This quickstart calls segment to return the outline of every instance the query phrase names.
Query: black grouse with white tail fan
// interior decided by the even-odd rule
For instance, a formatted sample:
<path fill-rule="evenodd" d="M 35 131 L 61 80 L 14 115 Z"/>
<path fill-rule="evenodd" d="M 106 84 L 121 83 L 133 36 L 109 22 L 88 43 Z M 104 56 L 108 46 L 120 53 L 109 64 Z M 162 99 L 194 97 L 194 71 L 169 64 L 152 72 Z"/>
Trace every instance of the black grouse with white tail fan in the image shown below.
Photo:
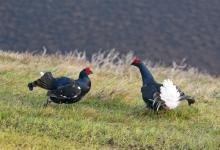
<path fill-rule="evenodd" d="M 139 68 L 142 77 L 143 85 L 141 89 L 143 100 L 144 100 L 147 107 L 155 110 L 164 109 L 173 109 L 177 107 L 182 100 L 187 100 L 189 105 L 190 105 L 196 102 L 195 101 L 191 96 L 185 95 L 186 94 L 179 89 L 179 88 L 174 85 L 172 81 L 168 79 L 166 80 L 164 80 L 163 84 L 157 83 L 152 75 L 146 66 L 137 58 L 135 58 L 131 64 Z"/>
<path fill-rule="evenodd" d="M 90 91 L 91 86 L 91 82 L 89 78 L 89 75 L 92 74 L 90 67 L 87 67 L 81 71 L 77 80 L 74 80 L 70 78 L 63 76 L 58 78 L 54 78 L 51 72 L 47 72 L 45 73 L 41 72 L 41 78 L 28 84 L 28 87 L 30 91 L 32 91 L 34 87 L 40 87 L 44 89 L 48 90 L 47 97 L 48 95 L 48 99 L 45 105 L 45 106 L 49 105 L 47 104 L 51 102 L 62 104 L 61 103 L 69 104 L 77 102 Z"/>

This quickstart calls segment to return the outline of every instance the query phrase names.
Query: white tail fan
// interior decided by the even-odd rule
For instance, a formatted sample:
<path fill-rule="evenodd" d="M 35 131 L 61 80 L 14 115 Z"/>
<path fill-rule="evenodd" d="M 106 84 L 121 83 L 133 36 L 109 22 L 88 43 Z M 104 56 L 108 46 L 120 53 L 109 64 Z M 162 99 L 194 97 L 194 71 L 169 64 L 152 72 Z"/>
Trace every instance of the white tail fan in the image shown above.
<path fill-rule="evenodd" d="M 165 101 L 165 103 L 168 108 L 172 109 L 176 108 L 179 105 L 180 101 L 179 103 L 180 98 L 180 94 L 178 90 L 171 80 L 167 79 L 168 80 L 164 80 L 163 85 L 162 87 L 161 85 L 160 92 L 161 92 L 160 96 L 163 101 Z"/>
<path fill-rule="evenodd" d="M 40 72 L 40 75 L 43 76 L 44 74 L 44 72 Z"/>

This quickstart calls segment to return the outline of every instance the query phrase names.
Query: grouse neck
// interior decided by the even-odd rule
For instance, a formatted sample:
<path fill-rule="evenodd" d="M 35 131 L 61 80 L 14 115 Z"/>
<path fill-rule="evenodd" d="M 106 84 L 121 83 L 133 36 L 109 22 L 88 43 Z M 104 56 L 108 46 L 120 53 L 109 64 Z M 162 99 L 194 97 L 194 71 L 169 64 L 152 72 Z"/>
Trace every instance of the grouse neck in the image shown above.
<path fill-rule="evenodd" d="M 138 67 L 141 73 L 143 84 L 143 86 L 148 84 L 153 83 L 155 82 L 153 76 L 152 75 L 146 66 L 142 63 L 141 62 L 139 66 L 138 64 Z"/>
<path fill-rule="evenodd" d="M 86 78 L 87 80 L 89 78 L 87 73 L 85 71 L 81 71 L 79 75 L 79 78 L 82 79 Z"/>

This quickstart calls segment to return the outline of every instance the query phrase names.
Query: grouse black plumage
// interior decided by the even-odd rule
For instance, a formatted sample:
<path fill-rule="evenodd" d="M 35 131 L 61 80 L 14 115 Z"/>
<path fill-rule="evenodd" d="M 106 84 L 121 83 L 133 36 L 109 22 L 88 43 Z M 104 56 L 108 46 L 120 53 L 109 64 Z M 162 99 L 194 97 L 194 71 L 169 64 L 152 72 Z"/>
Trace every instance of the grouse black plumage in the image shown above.
<path fill-rule="evenodd" d="M 47 104 L 51 102 L 62 104 L 61 103 L 69 104 L 77 102 L 90 91 L 91 86 L 91 82 L 89 76 L 92 72 L 90 68 L 88 67 L 87 67 L 81 71 L 77 80 L 74 80 L 70 78 L 63 76 L 58 78 L 54 78 L 51 72 L 41 73 L 42 74 L 41 78 L 38 79 L 28 84 L 28 87 L 30 91 L 32 91 L 34 87 L 40 87 L 47 90 L 48 91 L 47 94 L 48 98 L 46 104 L 45 102 L 45 106 L 49 105 Z"/>
<path fill-rule="evenodd" d="M 141 89 L 143 99 L 147 107 L 155 110 L 164 109 L 172 109 L 177 107 L 179 103 L 179 101 L 186 100 L 187 100 L 189 105 L 193 104 L 196 101 L 191 96 L 185 95 L 186 94 L 179 89 L 179 88 L 174 85 L 173 84 L 171 80 L 165 80 L 163 84 L 156 82 L 154 78 L 146 66 L 137 58 L 135 58 L 131 64 L 139 68 L 142 78 L 143 85 Z"/>

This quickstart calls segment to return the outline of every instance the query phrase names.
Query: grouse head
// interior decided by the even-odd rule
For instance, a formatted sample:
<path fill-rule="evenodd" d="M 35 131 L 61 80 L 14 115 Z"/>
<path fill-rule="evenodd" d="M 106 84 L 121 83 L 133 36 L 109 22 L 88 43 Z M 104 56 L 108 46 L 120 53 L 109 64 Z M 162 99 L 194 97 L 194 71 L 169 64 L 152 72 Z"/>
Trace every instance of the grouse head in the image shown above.
<path fill-rule="evenodd" d="M 137 66 L 141 64 L 141 62 L 139 58 L 134 58 L 132 63 L 130 64 L 136 66 Z"/>
<path fill-rule="evenodd" d="M 90 67 L 88 67 L 84 68 L 81 72 L 81 74 L 88 75 L 93 74 L 93 73 Z"/>
<path fill-rule="evenodd" d="M 86 67 L 83 71 L 88 75 L 93 74 L 93 73 L 90 67 Z"/>
<path fill-rule="evenodd" d="M 87 75 L 93 74 L 93 73 L 90 67 L 88 67 L 84 68 L 80 73 L 79 76 L 80 78 L 87 77 L 89 76 Z"/>

